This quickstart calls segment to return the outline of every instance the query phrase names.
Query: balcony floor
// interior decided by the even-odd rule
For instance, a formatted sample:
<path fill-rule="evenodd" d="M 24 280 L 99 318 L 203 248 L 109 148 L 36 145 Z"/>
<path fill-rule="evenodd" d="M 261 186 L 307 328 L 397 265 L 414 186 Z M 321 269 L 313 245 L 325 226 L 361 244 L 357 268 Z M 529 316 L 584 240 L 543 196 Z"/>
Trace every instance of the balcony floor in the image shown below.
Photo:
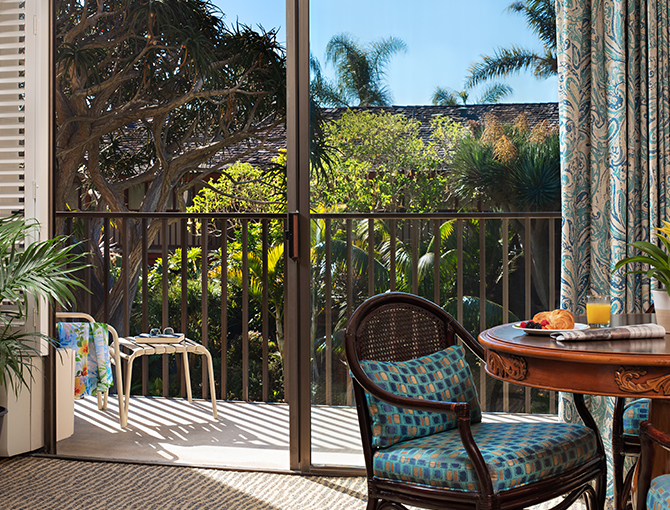
<path fill-rule="evenodd" d="M 217 401 L 218 420 L 213 420 L 210 401 L 195 399 L 191 405 L 185 399 L 171 398 L 132 396 L 129 408 L 128 428 L 120 429 L 118 419 L 118 400 L 110 395 L 107 411 L 99 411 L 94 396 L 75 401 L 74 435 L 57 443 L 57 455 L 63 457 L 199 467 L 278 471 L 289 471 L 289 412 L 287 403 L 257 403 L 233 401 Z M 312 411 L 312 464 L 354 467 L 364 467 L 355 407 L 313 406 Z M 555 421 L 558 417 L 551 415 L 539 415 L 484 413 L 484 421 Z"/>

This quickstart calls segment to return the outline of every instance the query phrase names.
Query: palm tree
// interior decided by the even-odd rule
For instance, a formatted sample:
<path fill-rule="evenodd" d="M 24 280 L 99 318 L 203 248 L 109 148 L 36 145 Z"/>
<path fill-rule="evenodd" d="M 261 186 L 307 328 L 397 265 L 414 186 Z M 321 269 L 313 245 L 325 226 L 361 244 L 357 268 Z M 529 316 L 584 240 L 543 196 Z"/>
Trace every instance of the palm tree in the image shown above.
<path fill-rule="evenodd" d="M 556 11 L 554 0 L 520 0 L 511 4 L 507 10 L 511 12 L 521 13 L 526 19 L 528 25 L 539 38 L 544 47 L 543 54 L 534 51 L 516 46 L 508 48 L 498 48 L 492 56 L 484 55 L 481 62 L 474 62 L 469 69 L 470 74 L 466 81 L 466 88 L 471 88 L 483 82 L 508 76 L 524 70 L 531 70 L 536 78 L 541 79 L 557 75 Z"/>
<path fill-rule="evenodd" d="M 432 97 L 432 104 L 438 106 L 456 106 L 459 104 L 468 105 L 469 93 L 467 90 L 456 91 L 448 88 L 444 88 L 437 86 Z M 481 96 L 471 104 L 488 104 L 497 103 L 512 94 L 513 90 L 509 85 L 496 83 L 486 88 Z"/>
<path fill-rule="evenodd" d="M 332 37 L 326 48 L 326 63 L 333 63 L 337 77 L 333 84 L 321 75 L 321 70 L 317 60 L 312 57 L 310 64 L 313 77 L 311 85 L 315 97 L 325 106 L 389 106 L 393 100 L 392 94 L 385 83 L 385 75 L 392 56 L 407 49 L 405 42 L 395 36 L 371 42 L 365 47 L 349 34 L 343 33 Z"/>
<path fill-rule="evenodd" d="M 452 160 L 450 183 L 458 196 L 465 200 L 475 197 L 485 197 L 504 211 L 560 211 L 560 147 L 557 129 L 550 129 L 545 123 L 537 125 L 531 130 L 521 116 L 514 123 L 502 125 L 493 115 L 485 119 L 485 129 L 481 132 L 471 134 L 460 142 Z M 556 297 L 549 295 L 549 253 L 546 248 L 549 244 L 549 219 L 536 219 L 531 226 L 531 243 L 533 283 L 544 309 L 552 309 Z M 525 227 L 523 222 L 515 220 L 515 225 L 524 240 Z"/>

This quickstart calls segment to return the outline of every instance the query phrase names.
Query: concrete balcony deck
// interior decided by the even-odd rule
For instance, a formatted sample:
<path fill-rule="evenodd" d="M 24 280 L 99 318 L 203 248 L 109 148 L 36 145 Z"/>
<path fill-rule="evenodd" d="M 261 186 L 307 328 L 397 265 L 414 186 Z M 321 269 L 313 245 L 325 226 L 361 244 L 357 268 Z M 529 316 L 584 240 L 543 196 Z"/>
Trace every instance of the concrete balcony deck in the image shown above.
<path fill-rule="evenodd" d="M 87 397 L 75 402 L 75 428 L 72 436 L 57 443 L 57 455 L 70 458 L 214 468 L 243 469 L 284 472 L 289 470 L 289 409 L 287 404 L 231 401 L 217 401 L 218 420 L 213 420 L 210 401 L 194 399 L 192 405 L 180 398 L 131 396 L 128 425 L 124 430 L 119 427 L 117 400 L 111 395 L 107 411 L 98 411 L 95 397 Z M 313 406 L 312 411 L 312 463 L 316 465 L 363 468 L 364 464 L 355 407 Z M 557 421 L 556 415 L 484 413 L 484 421 Z"/>

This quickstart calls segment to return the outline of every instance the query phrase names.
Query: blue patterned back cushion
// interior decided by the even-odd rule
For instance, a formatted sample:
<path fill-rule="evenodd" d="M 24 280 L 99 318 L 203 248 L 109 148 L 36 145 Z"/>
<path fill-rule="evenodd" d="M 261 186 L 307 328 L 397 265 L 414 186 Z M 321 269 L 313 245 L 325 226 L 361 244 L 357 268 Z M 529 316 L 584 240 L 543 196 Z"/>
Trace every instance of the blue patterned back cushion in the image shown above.
<path fill-rule="evenodd" d="M 470 369 L 464 357 L 464 349 L 460 346 L 453 346 L 428 356 L 402 362 L 361 361 L 361 366 L 366 375 L 382 389 L 401 396 L 431 400 L 454 402 L 469 402 L 471 407 L 471 422 L 481 422 L 481 411 Z M 372 420 L 372 445 L 376 447 L 386 447 L 407 439 L 421 437 L 458 427 L 456 417 L 452 414 L 431 412 L 400 408 L 382 401 L 366 392 L 366 396 Z"/>

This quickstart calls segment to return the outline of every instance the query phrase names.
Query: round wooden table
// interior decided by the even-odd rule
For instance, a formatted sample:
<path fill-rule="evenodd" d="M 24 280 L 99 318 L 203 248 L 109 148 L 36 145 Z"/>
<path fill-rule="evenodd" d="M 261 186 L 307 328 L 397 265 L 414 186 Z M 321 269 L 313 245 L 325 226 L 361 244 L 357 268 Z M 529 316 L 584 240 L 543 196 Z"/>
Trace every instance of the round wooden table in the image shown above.
<path fill-rule="evenodd" d="M 479 340 L 486 350 L 486 371 L 495 378 L 516 384 L 565 392 L 640 398 L 645 397 L 651 399 L 649 420 L 659 429 L 670 432 L 670 334 L 658 339 L 643 339 L 559 342 L 548 336 L 529 335 L 508 324 L 485 330 L 479 336 Z M 652 314 L 613 316 L 612 325 L 656 322 Z M 663 455 L 659 451 L 655 458 L 653 474 L 670 473 L 670 453 Z"/>

